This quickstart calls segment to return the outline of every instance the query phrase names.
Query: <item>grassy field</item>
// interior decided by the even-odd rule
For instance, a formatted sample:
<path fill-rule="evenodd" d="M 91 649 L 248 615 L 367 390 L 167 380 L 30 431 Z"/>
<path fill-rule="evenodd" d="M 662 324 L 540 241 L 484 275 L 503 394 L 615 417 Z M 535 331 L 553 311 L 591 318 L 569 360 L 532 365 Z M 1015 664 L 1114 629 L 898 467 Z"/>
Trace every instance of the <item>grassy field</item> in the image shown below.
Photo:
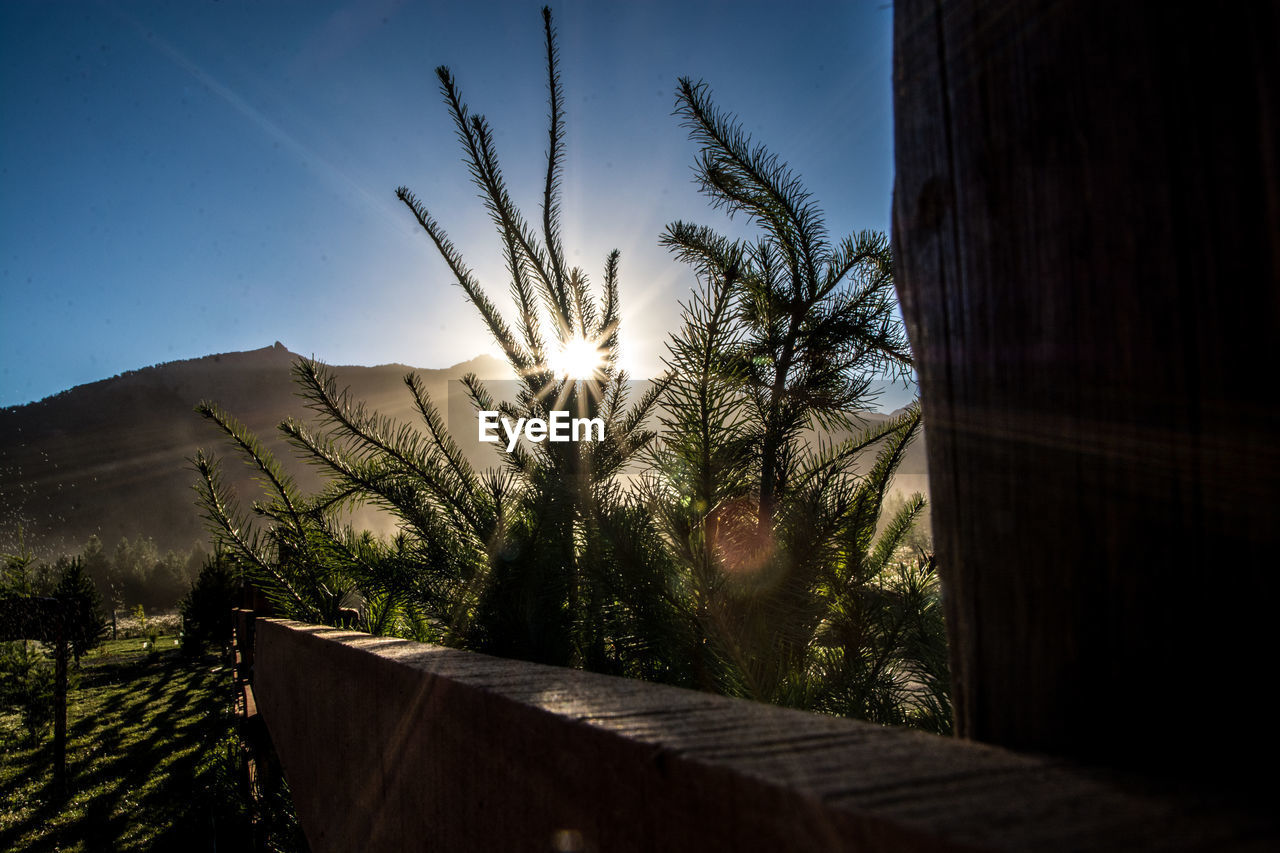
<path fill-rule="evenodd" d="M 215 658 L 185 659 L 179 654 L 174 636 L 162 637 L 155 654 L 143 650 L 143 639 L 109 641 L 83 658 L 78 673 L 72 665 L 72 686 L 68 698 L 68 799 L 59 799 L 52 789 L 52 734 L 34 749 L 22 742 L 17 715 L 0 716 L 0 850 L 62 851 L 203 850 L 249 849 L 248 817 L 236 794 L 230 671 Z"/>

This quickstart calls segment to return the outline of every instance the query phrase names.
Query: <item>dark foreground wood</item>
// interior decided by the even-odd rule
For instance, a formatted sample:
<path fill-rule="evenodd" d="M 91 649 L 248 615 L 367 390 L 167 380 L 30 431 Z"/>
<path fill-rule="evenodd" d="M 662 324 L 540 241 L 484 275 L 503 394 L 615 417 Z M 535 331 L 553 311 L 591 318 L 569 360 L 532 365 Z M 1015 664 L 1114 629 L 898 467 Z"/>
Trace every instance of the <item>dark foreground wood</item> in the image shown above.
<path fill-rule="evenodd" d="M 788 851 L 1250 849 L 1277 840 L 1275 824 L 1187 794 L 1153 793 L 1001 749 L 663 686 L 280 620 L 258 620 L 255 665 L 258 704 L 288 779 L 307 838 L 315 851 L 680 851 L 687 850 Z"/>
<path fill-rule="evenodd" d="M 1280 729 L 1256 718 L 1259 685 L 1277 666 L 1275 605 L 1280 596 L 1280 401 L 1274 379 L 1280 352 L 1280 2 L 1239 2 L 1208 9 L 1204 4 L 1037 0 L 897 0 L 895 17 L 895 273 L 920 377 L 938 560 L 947 600 L 957 720 L 961 734 L 984 741 L 1228 784 L 1241 783 L 1276 760 Z"/>

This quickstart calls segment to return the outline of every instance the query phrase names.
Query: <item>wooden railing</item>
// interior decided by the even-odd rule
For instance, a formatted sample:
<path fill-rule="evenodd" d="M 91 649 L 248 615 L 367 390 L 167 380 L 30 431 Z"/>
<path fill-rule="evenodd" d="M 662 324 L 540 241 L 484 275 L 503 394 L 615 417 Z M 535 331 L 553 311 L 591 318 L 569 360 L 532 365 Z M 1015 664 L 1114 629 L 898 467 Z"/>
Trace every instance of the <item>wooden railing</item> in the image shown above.
<path fill-rule="evenodd" d="M 1162 791 L 1150 781 L 1125 780 L 993 747 L 619 678 L 534 664 L 284 620 L 257 620 L 253 694 L 291 787 L 301 823 L 314 851 L 441 850 L 669 851 L 674 850 L 791 851 L 1234 849 L 1278 840 L 1273 818 L 1185 792 Z"/>

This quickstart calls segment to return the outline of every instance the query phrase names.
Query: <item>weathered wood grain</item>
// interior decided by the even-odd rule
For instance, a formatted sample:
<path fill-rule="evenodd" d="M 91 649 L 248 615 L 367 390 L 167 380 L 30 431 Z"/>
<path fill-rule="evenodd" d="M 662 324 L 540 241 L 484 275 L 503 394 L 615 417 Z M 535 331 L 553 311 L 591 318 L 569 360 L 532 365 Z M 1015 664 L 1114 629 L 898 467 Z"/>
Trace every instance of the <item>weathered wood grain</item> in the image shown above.
<path fill-rule="evenodd" d="M 1277 840 L 1274 819 L 1188 794 L 1160 793 L 992 747 L 658 685 L 279 620 L 258 620 L 255 660 L 257 703 L 289 781 L 307 838 L 316 852 L 385 850 L 800 851 L 1245 849 Z"/>
<path fill-rule="evenodd" d="M 1258 719 L 1261 686 L 1275 670 L 1280 481 L 1277 341 L 1280 328 L 1280 3 L 1232 4 L 901 0 L 895 3 L 895 250 L 898 287 L 917 361 L 926 423 L 935 538 L 945 585 L 959 731 L 978 740 L 1197 778 L 1243 783 L 1250 767 L 1277 757 L 1277 728 Z"/>

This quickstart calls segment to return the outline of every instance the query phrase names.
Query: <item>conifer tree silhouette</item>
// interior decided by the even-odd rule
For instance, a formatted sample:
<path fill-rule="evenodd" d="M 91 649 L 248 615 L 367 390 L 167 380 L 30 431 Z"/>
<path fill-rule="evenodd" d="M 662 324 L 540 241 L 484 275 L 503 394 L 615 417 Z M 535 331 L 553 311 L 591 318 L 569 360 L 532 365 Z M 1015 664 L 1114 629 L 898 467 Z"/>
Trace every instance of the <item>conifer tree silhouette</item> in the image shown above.
<path fill-rule="evenodd" d="M 435 72 L 470 175 L 497 232 L 516 318 L 510 322 L 426 205 L 404 186 L 396 190 L 485 324 L 518 379 L 514 400 L 501 400 L 473 374 L 463 380 L 471 406 L 518 420 L 562 409 L 606 422 L 604 441 L 497 445 L 497 465 L 481 471 L 463 454 L 418 375 L 404 377 L 420 422 L 399 424 L 354 398 L 323 364 L 304 358 L 294 366 L 294 378 L 314 417 L 280 425 L 300 456 L 326 473 L 326 489 L 308 497 L 245 428 L 211 402 L 199 407 L 257 472 L 269 495 L 244 513 L 212 457 L 197 453 L 200 500 L 219 546 L 265 589 L 281 613 L 336 625 L 345 606 L 361 602 L 361 628 L 515 657 L 681 684 L 784 704 L 944 730 L 949 724 L 944 643 L 933 558 L 903 559 L 899 549 L 924 503 L 915 495 L 887 520 L 880 517 L 890 480 L 921 420 L 918 407 L 869 430 L 856 420 L 877 374 L 910 370 L 910 354 L 894 309 L 891 259 L 884 236 L 870 231 L 832 242 L 815 204 L 787 168 L 712 106 L 706 86 L 680 81 L 678 111 L 701 146 L 698 179 L 713 203 L 751 218 L 764 234 L 756 241 L 731 241 L 705 228 L 677 221 L 667 228 L 662 243 L 696 268 L 700 284 L 668 346 L 667 373 L 643 392 L 633 391 L 619 363 L 619 254 L 608 254 L 598 294 L 583 270 L 567 266 L 560 225 L 560 186 L 564 162 L 564 100 L 550 10 L 543 10 L 549 117 L 542 199 L 538 219 L 527 220 L 508 193 L 488 121 L 470 111 L 449 68 Z M 387 542 L 344 526 L 338 510 L 364 501 L 393 513 L 400 531 Z M 569 349 L 599 354 L 595 368 L 578 377 L 556 370 L 557 354 Z"/>
<path fill-rule="evenodd" d="M 436 69 L 439 86 L 462 146 L 465 163 L 498 233 L 518 317 L 510 325 L 445 231 L 421 201 L 404 186 L 396 191 L 437 249 L 519 379 L 514 401 L 497 400 L 474 374 L 462 380 L 476 410 L 497 410 L 509 418 L 547 418 L 552 408 L 605 422 L 603 441 L 498 445 L 499 467 L 477 471 L 450 436 L 439 409 L 416 374 L 404 377 L 422 425 L 395 424 L 341 390 L 327 367 L 307 359 L 295 365 L 295 378 L 317 422 L 288 421 L 280 427 L 306 458 L 324 468 L 332 485 L 323 495 L 307 500 L 252 436 L 212 403 L 201 408 L 247 455 L 275 493 L 275 502 L 257 509 L 276 523 L 268 538 L 254 538 L 207 456 L 198 458 L 204 507 L 224 545 L 245 555 L 245 565 L 268 587 L 280 607 L 332 622 L 341 602 L 357 590 L 367 598 L 373 585 L 403 613 L 390 621 L 455 645 L 550 663 L 585 665 L 598 670 L 652 676 L 666 669 L 649 637 L 660 610 L 645 595 L 660 596 L 664 564 L 643 554 L 661 554 L 656 538 L 647 543 L 633 517 L 644 510 L 625 494 L 618 475 L 655 434 L 644 426 L 662 386 L 657 382 L 629 405 L 630 379 L 618 365 L 619 255 L 615 249 L 604 261 L 602 293 L 595 294 L 583 269 L 567 267 L 561 238 L 560 189 L 564 158 L 564 102 L 551 10 L 543 8 L 550 121 L 543 195 L 537 230 L 522 214 L 507 191 L 488 120 L 470 111 L 449 68 Z M 401 532 L 388 546 L 340 532 L 331 518 L 332 510 L 355 501 L 372 501 L 395 512 Z M 598 352 L 598 367 L 586 377 L 557 375 L 554 366 L 558 351 L 585 347 Z"/>
<path fill-rule="evenodd" d="M 884 234 L 866 230 L 836 242 L 829 237 L 821 213 L 796 176 L 762 145 L 754 144 L 734 118 L 715 109 L 707 85 L 680 79 L 676 111 L 701 149 L 695 167 L 696 180 L 713 205 L 747 218 L 763 232 L 756 240 L 731 240 L 706 227 L 678 221 L 668 226 L 661 242 L 695 269 L 701 283 L 668 347 L 671 379 L 660 400 L 663 441 L 654 449 L 648 486 L 660 530 L 682 572 L 679 600 L 696 630 L 689 649 L 699 686 L 773 702 L 944 730 L 949 724 L 945 644 L 931 555 L 900 561 L 898 551 L 924 504 L 921 496 L 910 497 L 893 517 L 882 522 L 881 511 L 894 471 L 921 424 L 918 405 L 869 430 L 857 421 L 877 376 L 908 372 L 912 363 L 904 331 L 896 317 L 890 251 Z M 872 451 L 876 457 L 868 472 L 857 474 L 856 463 Z M 844 441 L 830 441 L 832 433 L 853 433 Z"/>

